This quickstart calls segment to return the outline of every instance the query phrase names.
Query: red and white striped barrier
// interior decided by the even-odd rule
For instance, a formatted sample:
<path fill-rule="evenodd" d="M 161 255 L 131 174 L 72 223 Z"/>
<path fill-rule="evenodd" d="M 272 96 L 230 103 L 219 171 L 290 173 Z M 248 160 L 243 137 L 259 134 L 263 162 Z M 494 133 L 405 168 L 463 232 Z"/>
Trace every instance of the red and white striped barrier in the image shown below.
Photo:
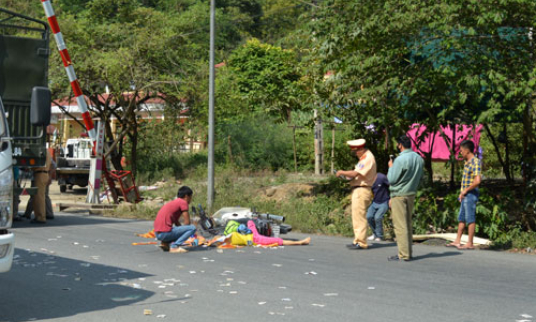
<path fill-rule="evenodd" d="M 86 127 L 89 136 L 92 140 L 93 145 L 94 147 L 97 137 L 93 122 L 90 115 L 87 104 L 85 100 L 79 83 L 69 54 L 61 32 L 50 0 L 41 0 L 47 18 L 55 39 L 61 57 L 72 88 Z"/>

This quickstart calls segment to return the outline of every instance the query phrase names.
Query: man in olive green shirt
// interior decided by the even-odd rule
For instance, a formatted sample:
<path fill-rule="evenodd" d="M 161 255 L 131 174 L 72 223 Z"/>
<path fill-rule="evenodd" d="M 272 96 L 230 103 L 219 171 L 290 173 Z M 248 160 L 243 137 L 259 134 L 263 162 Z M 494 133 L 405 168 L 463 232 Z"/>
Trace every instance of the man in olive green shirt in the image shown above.
<path fill-rule="evenodd" d="M 389 161 L 389 170 L 387 176 L 390 186 L 390 194 L 391 198 L 390 202 L 393 224 L 397 242 L 398 250 L 398 255 L 389 257 L 388 260 L 393 260 L 397 261 L 401 260 L 408 261 L 412 259 L 412 219 L 414 208 L 415 195 L 423 174 L 423 158 L 411 150 L 411 141 L 406 135 L 402 135 L 397 140 L 397 148 L 401 151 L 399 156 L 393 161 Z"/>

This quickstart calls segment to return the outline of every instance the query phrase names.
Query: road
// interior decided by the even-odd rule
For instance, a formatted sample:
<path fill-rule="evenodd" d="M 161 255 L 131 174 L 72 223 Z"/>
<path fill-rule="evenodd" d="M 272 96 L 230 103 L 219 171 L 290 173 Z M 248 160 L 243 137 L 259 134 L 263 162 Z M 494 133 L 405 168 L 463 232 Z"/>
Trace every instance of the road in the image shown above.
<path fill-rule="evenodd" d="M 375 244 L 368 250 L 347 250 L 344 246 L 350 239 L 312 235 L 312 245 L 287 247 L 278 249 L 246 248 L 234 250 L 201 249 L 184 254 L 164 253 L 154 245 L 132 246 L 132 242 L 148 241 L 134 235 L 151 230 L 151 222 L 116 219 L 78 214 L 60 213 L 45 226 L 16 221 L 16 261 L 11 271 L 0 275 L 0 321 L 148 321 L 152 320 L 189 321 L 384 321 L 536 321 L 536 317 L 523 318 L 522 314 L 536 316 L 536 256 L 489 251 L 457 251 L 438 246 L 415 245 L 415 260 L 411 262 L 387 262 L 387 256 L 396 254 L 396 245 L 388 242 Z M 303 238 L 302 234 L 289 234 L 290 238 Z M 144 310 L 151 310 L 152 315 L 144 315 Z"/>

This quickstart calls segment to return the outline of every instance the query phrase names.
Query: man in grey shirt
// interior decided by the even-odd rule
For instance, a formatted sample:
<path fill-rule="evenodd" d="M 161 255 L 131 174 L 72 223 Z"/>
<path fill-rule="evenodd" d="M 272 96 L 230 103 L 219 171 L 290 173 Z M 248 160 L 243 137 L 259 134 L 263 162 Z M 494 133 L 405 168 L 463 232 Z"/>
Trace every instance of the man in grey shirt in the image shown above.
<path fill-rule="evenodd" d="M 415 195 L 423 174 L 423 158 L 411 150 L 411 141 L 406 135 L 402 135 L 397 140 L 397 148 L 401 151 L 399 156 L 393 161 L 389 161 L 389 170 L 387 176 L 390 186 L 390 204 L 394 229 L 396 237 L 398 249 L 398 255 L 389 257 L 388 260 L 393 261 L 398 261 L 402 260 L 407 261 L 411 260 L 412 256 L 412 219 L 414 208 Z"/>

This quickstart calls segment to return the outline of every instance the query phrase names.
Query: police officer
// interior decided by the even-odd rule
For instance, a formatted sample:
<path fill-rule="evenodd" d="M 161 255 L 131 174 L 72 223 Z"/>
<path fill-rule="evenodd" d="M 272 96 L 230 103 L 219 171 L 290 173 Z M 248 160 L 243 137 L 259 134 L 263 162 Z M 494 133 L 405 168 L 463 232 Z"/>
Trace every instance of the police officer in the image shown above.
<path fill-rule="evenodd" d="M 367 241 L 367 224 L 366 213 L 373 200 L 373 196 L 371 188 L 374 183 L 377 174 L 375 158 L 371 151 L 366 148 L 366 139 L 350 140 L 346 142 L 359 160 L 354 170 L 343 171 L 341 170 L 337 171 L 336 175 L 346 177 L 353 189 L 351 209 L 352 211 L 352 221 L 354 232 L 354 242 L 346 246 L 351 249 L 364 249 L 368 248 Z"/>

